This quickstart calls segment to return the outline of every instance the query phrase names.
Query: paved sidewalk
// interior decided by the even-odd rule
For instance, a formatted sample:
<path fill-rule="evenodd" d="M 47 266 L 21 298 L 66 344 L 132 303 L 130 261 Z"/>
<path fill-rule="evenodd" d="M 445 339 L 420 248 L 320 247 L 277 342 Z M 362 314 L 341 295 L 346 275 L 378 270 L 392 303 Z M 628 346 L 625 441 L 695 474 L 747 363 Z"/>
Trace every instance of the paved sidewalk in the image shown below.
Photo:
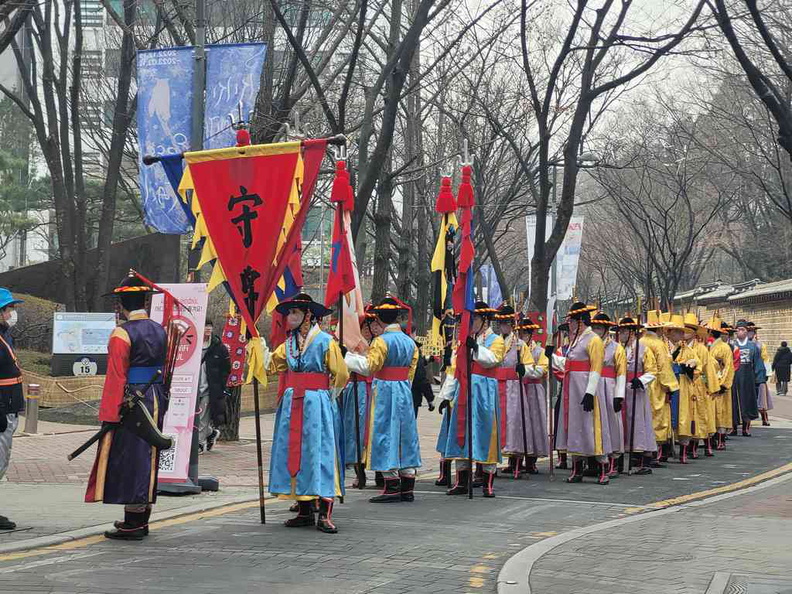
<path fill-rule="evenodd" d="M 73 461 L 67 461 L 66 455 L 88 439 L 98 428 L 40 422 L 38 435 L 15 435 L 7 479 L 0 483 L 0 512 L 17 522 L 17 531 L 0 532 L 0 550 L 6 545 L 21 546 L 19 542 L 103 525 L 118 519 L 121 513 L 119 506 L 83 503 L 83 496 L 95 455 L 95 446 Z M 258 498 L 258 480 L 254 417 L 244 417 L 240 426 L 240 442 L 217 443 L 213 450 L 198 457 L 200 475 L 212 475 L 220 478 L 220 492 L 181 496 L 159 496 L 155 511 L 159 514 L 190 510 L 196 506 L 213 507 Z M 422 442 L 423 473 L 435 473 L 438 467 L 434 446 L 441 419 L 440 415 L 423 407 L 419 412 L 419 430 Z M 267 480 L 274 414 L 262 415 L 262 429 L 265 476 L 265 485 Z"/>
<path fill-rule="evenodd" d="M 763 594 L 792 592 L 792 495 L 792 480 L 782 480 L 773 486 L 702 505 L 677 508 L 676 512 L 596 532 L 561 545 L 539 559 L 530 574 L 531 592 L 545 594 L 648 594 L 652 593 L 709 594 Z"/>

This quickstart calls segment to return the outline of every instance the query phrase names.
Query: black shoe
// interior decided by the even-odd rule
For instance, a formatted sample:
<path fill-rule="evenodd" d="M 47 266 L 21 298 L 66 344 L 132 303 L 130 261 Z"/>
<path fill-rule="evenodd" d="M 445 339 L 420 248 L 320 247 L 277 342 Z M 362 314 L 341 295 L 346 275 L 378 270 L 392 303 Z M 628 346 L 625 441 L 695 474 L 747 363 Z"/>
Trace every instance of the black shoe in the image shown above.
<path fill-rule="evenodd" d="M 330 534 L 334 534 L 338 532 L 338 529 L 332 521 L 332 512 L 334 505 L 334 500 L 322 498 L 320 501 L 319 513 L 318 520 L 316 524 L 316 527 L 319 531 Z"/>
<path fill-rule="evenodd" d="M 641 476 L 644 475 L 649 475 L 653 472 L 651 468 L 645 466 L 639 468 L 632 473 L 635 475 Z"/>
<path fill-rule="evenodd" d="M 119 529 L 121 529 L 125 525 L 123 521 L 115 521 L 114 524 L 114 528 L 118 530 Z M 149 529 L 148 524 L 146 524 L 143 531 L 146 537 L 149 533 Z"/>
<path fill-rule="evenodd" d="M 447 495 L 463 495 L 468 493 L 468 483 L 470 476 L 470 470 L 458 470 L 456 474 L 456 482 L 451 489 L 447 490 Z"/>
<path fill-rule="evenodd" d="M 400 479 L 400 495 L 401 501 L 408 502 L 414 502 L 414 493 L 415 477 L 410 477 L 402 476 Z"/>
<path fill-rule="evenodd" d="M 313 501 L 296 501 L 297 510 L 294 510 L 292 505 L 292 511 L 297 511 L 298 515 L 285 521 L 283 526 L 290 527 L 299 527 L 314 526 L 315 524 Z"/>
<path fill-rule="evenodd" d="M 0 530 L 12 530 L 16 529 L 16 524 L 12 521 L 7 518 L 7 517 L 0 515 Z"/>
<path fill-rule="evenodd" d="M 125 511 L 123 522 L 114 522 L 114 530 L 104 532 L 105 538 L 119 540 L 141 540 L 148 535 L 148 519 L 152 510 L 147 510 L 143 512 L 133 512 Z"/>
<path fill-rule="evenodd" d="M 207 438 L 206 445 L 206 451 L 211 451 L 220 435 L 220 430 L 215 428 L 212 432 Z"/>
<path fill-rule="evenodd" d="M 375 471 L 375 484 L 377 488 L 383 488 L 385 484 L 384 476 L 381 472 L 377 471 L 376 473 Z"/>
<path fill-rule="evenodd" d="M 473 481 L 473 487 L 475 488 L 482 487 L 484 483 L 484 474 L 483 467 L 480 463 L 476 463 L 476 470 L 474 474 Z"/>
<path fill-rule="evenodd" d="M 369 501 L 373 503 L 385 503 L 398 502 L 402 501 L 401 494 L 400 478 L 384 478 L 385 483 L 384 488 L 380 495 L 370 498 Z"/>

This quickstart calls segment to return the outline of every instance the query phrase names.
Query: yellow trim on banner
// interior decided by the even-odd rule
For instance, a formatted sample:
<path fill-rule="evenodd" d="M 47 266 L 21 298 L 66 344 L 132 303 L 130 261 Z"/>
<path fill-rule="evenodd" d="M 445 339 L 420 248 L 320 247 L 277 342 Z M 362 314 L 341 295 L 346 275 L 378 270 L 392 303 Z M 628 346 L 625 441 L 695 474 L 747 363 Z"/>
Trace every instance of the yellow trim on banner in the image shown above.
<path fill-rule="evenodd" d="M 219 261 L 215 261 L 213 267 L 211 276 L 207 286 L 207 293 L 211 293 L 215 288 L 223 283 L 226 279 Z"/>
<path fill-rule="evenodd" d="M 257 337 L 252 337 L 247 346 L 248 366 L 248 371 L 245 383 L 248 384 L 252 382 L 254 377 L 258 380 L 261 385 L 267 386 L 267 376 L 264 367 L 264 353 L 261 339 Z"/>
<path fill-rule="evenodd" d="M 252 145 L 241 147 L 233 147 L 201 151 L 189 152 L 184 153 L 184 158 L 188 165 L 191 164 L 216 160 L 223 160 L 237 158 L 245 158 L 261 156 L 269 156 L 281 154 L 287 154 L 301 151 L 302 141 L 296 141 L 294 142 L 277 143 L 262 145 Z"/>

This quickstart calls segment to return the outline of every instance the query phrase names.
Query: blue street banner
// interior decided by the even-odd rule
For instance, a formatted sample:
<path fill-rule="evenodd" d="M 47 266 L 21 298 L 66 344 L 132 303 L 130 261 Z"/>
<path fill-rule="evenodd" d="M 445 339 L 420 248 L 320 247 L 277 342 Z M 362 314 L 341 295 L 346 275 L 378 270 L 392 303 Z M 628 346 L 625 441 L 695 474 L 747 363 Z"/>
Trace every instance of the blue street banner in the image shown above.
<path fill-rule="evenodd" d="M 142 158 L 147 155 L 161 156 L 174 155 L 190 150 L 192 91 L 194 60 L 192 46 L 139 51 L 137 57 L 138 106 L 137 114 L 139 149 L 140 191 L 146 225 L 162 233 L 173 234 L 185 234 L 191 227 L 191 223 L 163 167 L 158 165 L 148 166 L 142 164 Z"/>
<path fill-rule="evenodd" d="M 236 122 L 239 118 L 239 109 L 240 103 L 242 119 L 247 120 L 254 107 L 260 84 L 260 78 L 267 52 L 266 43 L 242 43 L 240 44 L 212 45 L 207 46 L 207 59 L 204 136 L 204 149 L 224 148 L 236 145 L 235 131 L 230 128 L 228 115 L 231 114 Z"/>

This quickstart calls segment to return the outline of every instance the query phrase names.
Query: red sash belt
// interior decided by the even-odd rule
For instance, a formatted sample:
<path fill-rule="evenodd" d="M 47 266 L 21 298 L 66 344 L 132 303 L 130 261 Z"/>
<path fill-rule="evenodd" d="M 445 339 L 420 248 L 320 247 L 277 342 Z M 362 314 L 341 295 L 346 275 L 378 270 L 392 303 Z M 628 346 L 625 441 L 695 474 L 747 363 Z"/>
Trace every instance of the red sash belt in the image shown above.
<path fill-rule="evenodd" d="M 498 368 L 485 368 L 477 362 L 473 362 L 471 368 L 471 373 L 474 374 L 494 379 L 498 379 Z"/>
<path fill-rule="evenodd" d="M 498 390 L 500 410 L 500 422 L 501 440 L 505 439 L 507 423 L 507 381 L 520 379 L 514 367 L 507 367 L 505 368 L 494 368 L 496 378 L 498 381 Z"/>
<path fill-rule="evenodd" d="M 389 381 L 408 381 L 409 377 L 410 367 L 389 367 L 391 366 L 382 368 L 382 369 L 374 374 L 375 379 Z"/>
<path fill-rule="evenodd" d="M 316 372 L 299 372 L 287 371 L 282 377 L 281 388 L 285 391 L 288 387 L 293 389 L 291 405 L 288 445 L 288 454 L 287 469 L 292 477 L 296 476 L 300 469 L 303 420 L 303 407 L 305 392 L 309 390 L 329 390 L 330 382 L 328 374 Z"/>
<path fill-rule="evenodd" d="M 515 381 L 519 379 L 516 369 L 511 367 L 505 368 L 496 368 L 496 376 L 499 381 L 508 381 L 515 380 Z"/>
<path fill-rule="evenodd" d="M 564 424 L 565 432 L 568 432 L 569 420 L 569 402 L 570 378 L 568 374 L 570 372 L 586 372 L 590 371 L 590 362 L 587 360 L 571 360 L 567 359 L 565 365 L 565 376 L 563 384 Z"/>
<path fill-rule="evenodd" d="M 605 378 L 615 379 L 616 375 L 615 370 L 615 368 L 611 366 L 607 366 L 609 367 L 603 367 L 600 377 Z"/>

